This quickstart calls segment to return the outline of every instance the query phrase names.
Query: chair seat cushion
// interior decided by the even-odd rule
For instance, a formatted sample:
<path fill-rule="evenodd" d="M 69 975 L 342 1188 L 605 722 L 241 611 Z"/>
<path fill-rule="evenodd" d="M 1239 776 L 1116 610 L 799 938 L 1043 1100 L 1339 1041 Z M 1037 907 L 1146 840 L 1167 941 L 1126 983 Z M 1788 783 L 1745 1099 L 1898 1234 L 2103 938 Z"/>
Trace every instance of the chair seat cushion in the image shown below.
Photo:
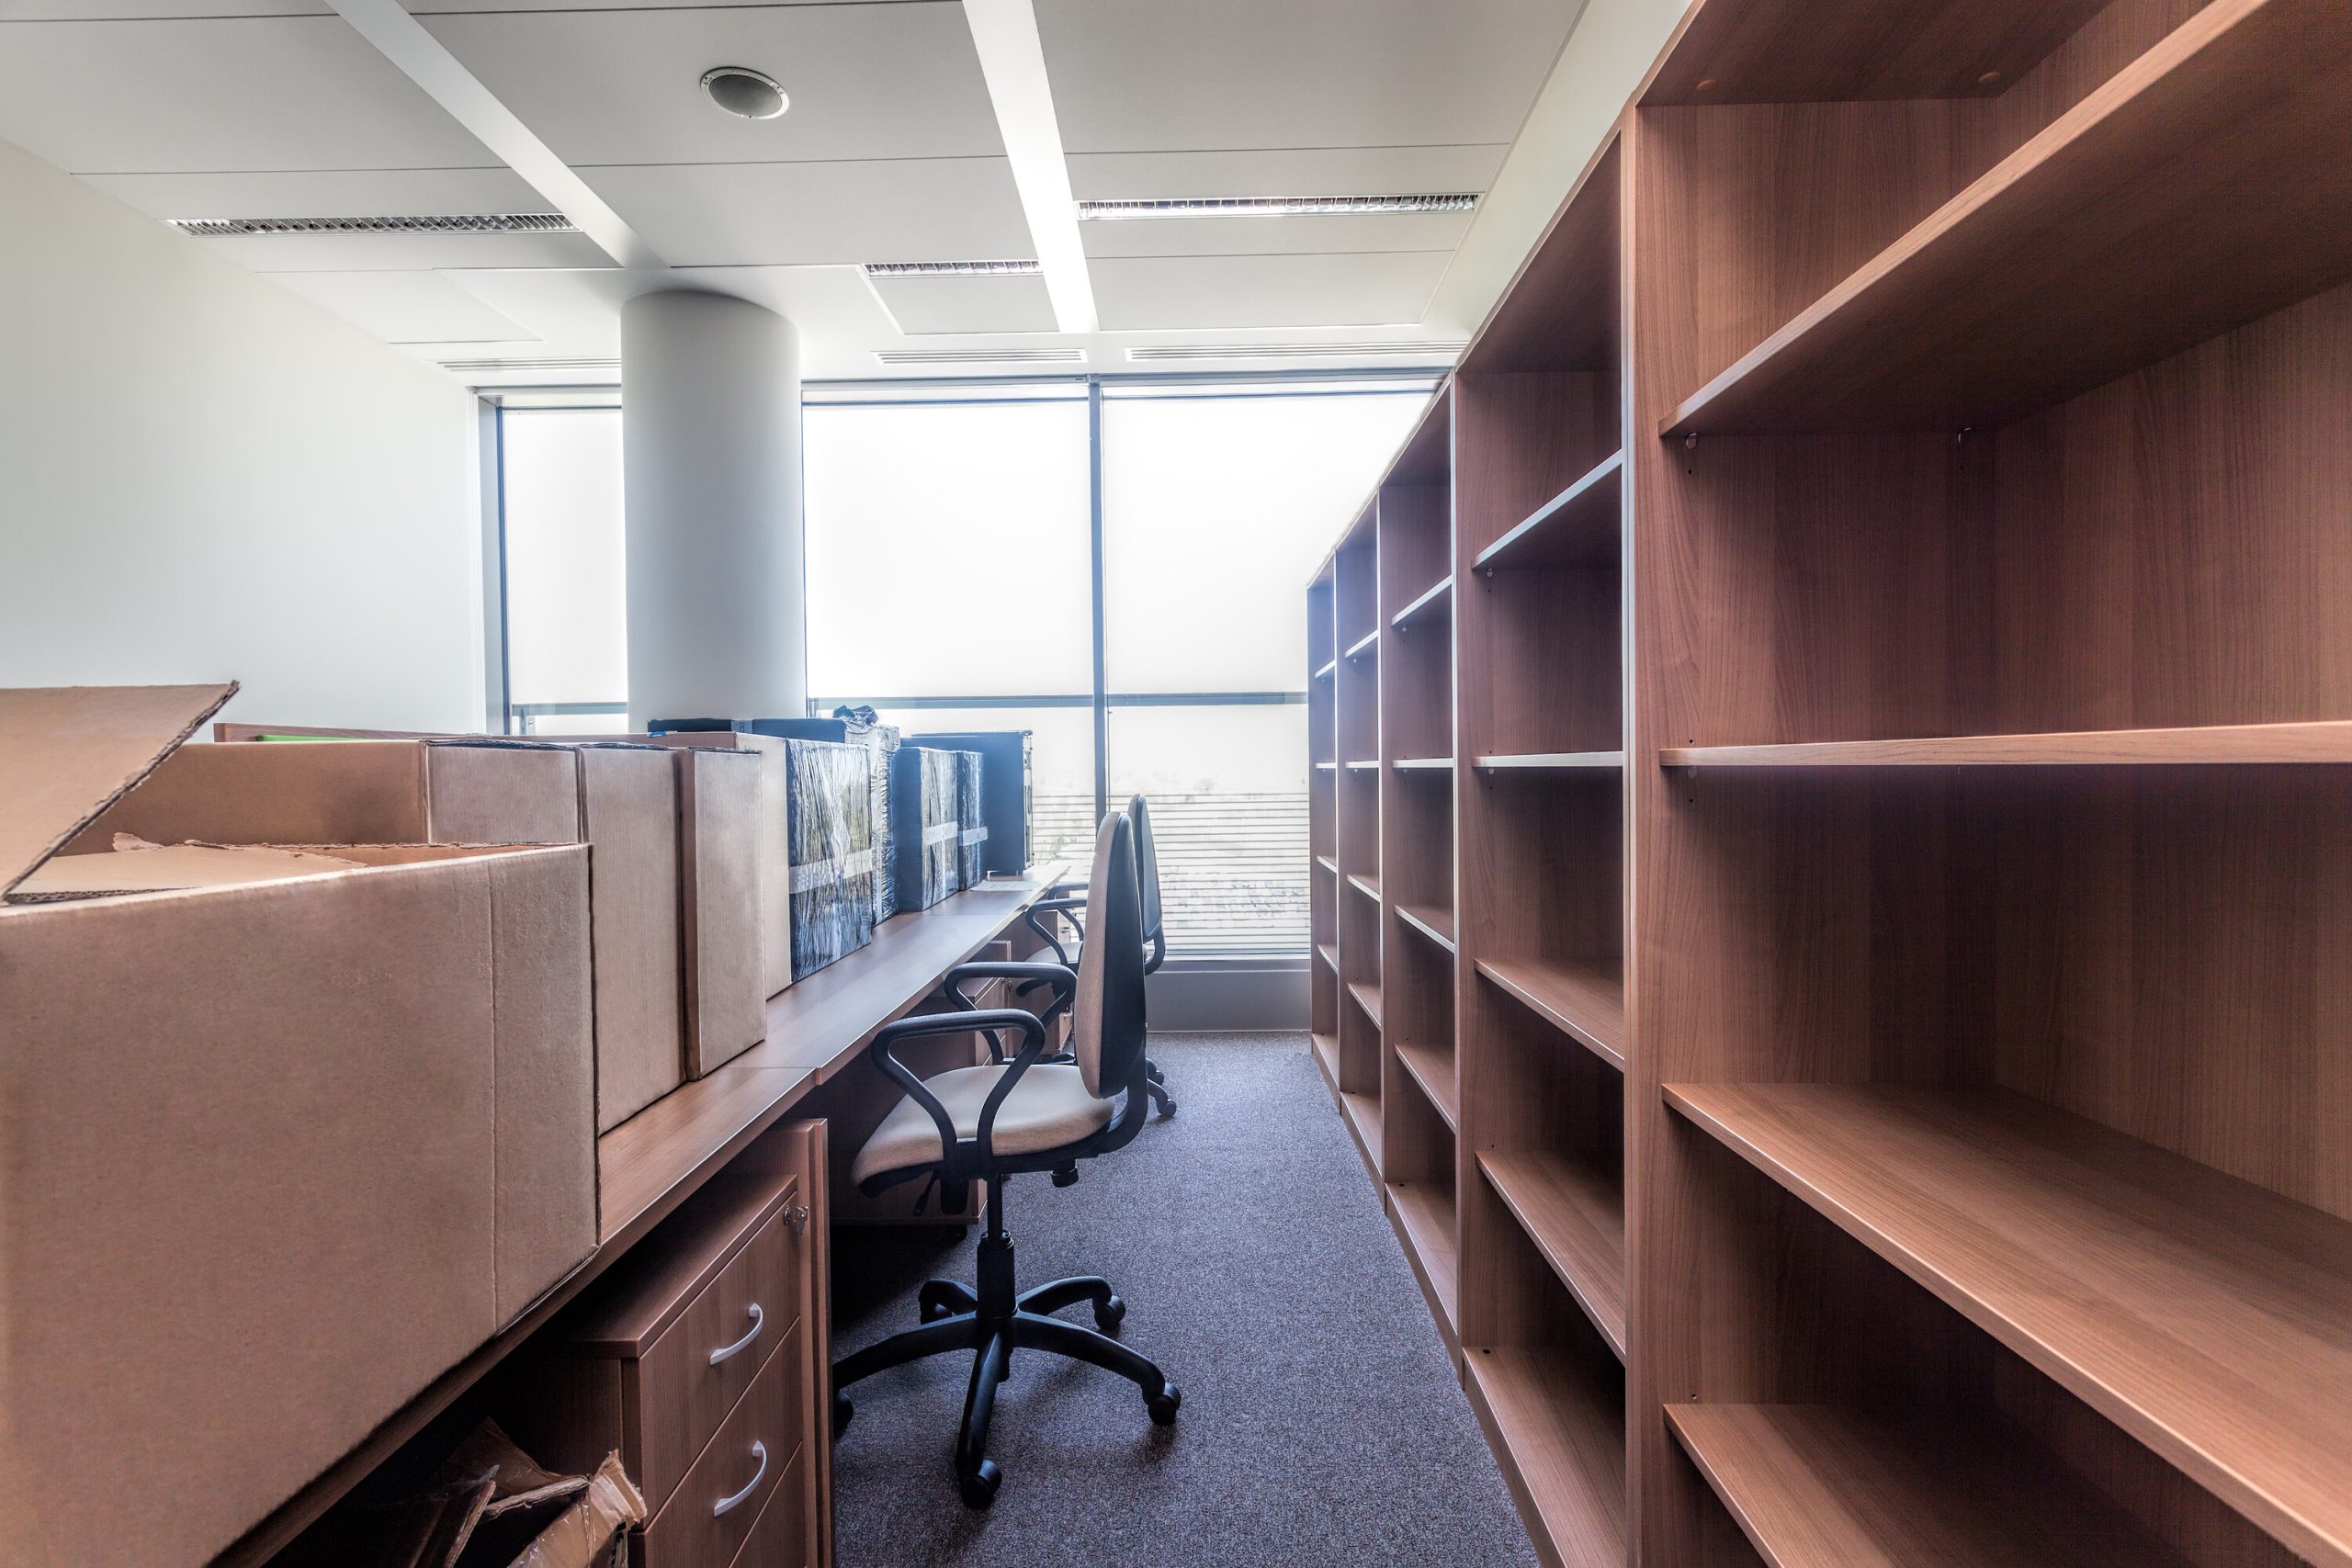
<path fill-rule="evenodd" d="M 1114 1104 L 1089 1092 L 1078 1066 L 1046 1064 L 1030 1066 L 1019 1078 L 999 1110 L 992 1129 L 992 1147 L 1001 1154 L 1029 1154 L 1081 1141 L 1110 1122 Z M 944 1156 L 938 1129 L 926 1110 L 910 1098 L 902 1098 L 858 1152 L 851 1171 L 857 1183 L 886 1172 L 933 1164 Z M 948 1113 L 960 1139 L 976 1136 L 984 1101 L 1008 1068 L 993 1064 L 949 1070 L 923 1081 Z"/>

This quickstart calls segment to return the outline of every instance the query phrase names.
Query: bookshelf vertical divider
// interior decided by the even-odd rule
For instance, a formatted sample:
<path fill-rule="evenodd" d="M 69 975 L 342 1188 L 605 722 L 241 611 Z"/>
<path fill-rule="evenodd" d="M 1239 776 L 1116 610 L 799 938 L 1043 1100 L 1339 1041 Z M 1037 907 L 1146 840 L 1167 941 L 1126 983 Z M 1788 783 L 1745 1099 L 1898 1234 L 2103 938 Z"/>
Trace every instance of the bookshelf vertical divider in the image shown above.
<path fill-rule="evenodd" d="M 2042 1567 L 2352 1568 L 2352 1407 L 2323 1392 L 2352 1385 L 2352 824 L 2340 807 L 2352 754 L 2352 413 L 2310 390 L 2352 380 L 2352 6 L 2315 0 L 1699 0 L 1308 589 L 1314 1048 L 1541 1558 L 1553 1565 L 1987 1561 Z"/>

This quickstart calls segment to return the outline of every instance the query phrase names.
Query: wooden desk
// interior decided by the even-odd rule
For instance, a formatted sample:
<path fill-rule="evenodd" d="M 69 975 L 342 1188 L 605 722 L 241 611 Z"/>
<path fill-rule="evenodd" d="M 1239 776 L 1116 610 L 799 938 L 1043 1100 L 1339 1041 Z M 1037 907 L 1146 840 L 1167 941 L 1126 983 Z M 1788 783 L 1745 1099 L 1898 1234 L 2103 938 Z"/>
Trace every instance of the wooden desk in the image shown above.
<path fill-rule="evenodd" d="M 371 1472 L 448 1408 L 763 1133 L 782 1120 L 811 1088 L 854 1060 L 882 1025 L 910 1013 L 932 993 L 946 972 L 1000 937 L 1065 873 L 1064 863 L 1051 863 L 951 897 L 929 910 L 900 915 L 878 927 L 872 943 L 778 995 L 769 1005 L 767 1040 L 710 1075 L 682 1087 L 597 1140 L 601 1217 L 599 1247 L 578 1270 L 511 1326 L 444 1374 L 369 1437 L 214 1561 L 213 1568 L 258 1568 L 290 1543 Z"/>

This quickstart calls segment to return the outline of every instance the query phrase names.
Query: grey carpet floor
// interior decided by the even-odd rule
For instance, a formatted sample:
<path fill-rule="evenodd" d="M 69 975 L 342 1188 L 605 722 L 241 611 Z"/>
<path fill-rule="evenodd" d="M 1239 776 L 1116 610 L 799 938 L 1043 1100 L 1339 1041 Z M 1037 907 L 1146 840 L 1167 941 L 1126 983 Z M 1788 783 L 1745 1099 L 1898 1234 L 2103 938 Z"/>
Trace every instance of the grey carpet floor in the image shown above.
<path fill-rule="evenodd" d="M 1172 1121 L 1150 1123 L 1127 1148 L 1087 1165 L 1077 1186 L 1057 1190 L 1041 1175 L 1012 1183 L 1007 1212 L 1023 1288 L 1069 1273 L 1106 1273 L 1130 1307 L 1120 1337 L 1159 1363 L 1184 1392 L 1175 1425 L 1152 1427 L 1134 1386 L 1108 1373 L 1037 1354 L 1019 1356 L 998 1404 L 989 1451 L 1006 1472 L 994 1506 L 976 1514 L 960 1505 L 948 1467 L 970 1358 L 944 1357 L 875 1376 L 853 1391 L 857 1411 L 835 1454 L 838 1568 L 1209 1568 L 1520 1567 L 1536 1561 L 1372 1186 L 1299 1034 L 1155 1037 L 1152 1049 L 1180 1102 Z M 835 1354 L 844 1354 L 915 1323 L 915 1290 L 930 1274 L 971 1280 L 972 1241 L 964 1232 L 842 1231 L 835 1253 Z M 1083 1305 L 1062 1315 L 1091 1323 Z"/>

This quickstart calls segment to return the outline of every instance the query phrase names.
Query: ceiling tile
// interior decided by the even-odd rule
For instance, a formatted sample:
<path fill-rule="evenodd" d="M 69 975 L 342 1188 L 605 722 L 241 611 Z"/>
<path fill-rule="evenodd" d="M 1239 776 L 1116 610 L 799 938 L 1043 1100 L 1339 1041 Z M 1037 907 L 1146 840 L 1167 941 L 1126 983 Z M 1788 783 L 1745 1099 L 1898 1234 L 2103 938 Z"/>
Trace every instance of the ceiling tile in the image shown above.
<path fill-rule="evenodd" d="M 910 335 L 936 334 L 1052 333 L 1057 322 L 1043 277 L 1037 275 L 931 276 L 874 279 L 873 287 L 902 332 Z"/>
<path fill-rule="evenodd" d="M 0 0 L 0 22 L 65 19 L 90 20 L 277 16 L 333 14 L 325 0 Z"/>
<path fill-rule="evenodd" d="M 1127 151 L 1489 144 L 1512 141 L 1580 10 L 1564 0 L 1037 0 L 1036 10 L 1064 145 L 1072 153 Z"/>
<path fill-rule="evenodd" d="M 501 11 L 539 11 L 622 9 L 695 9 L 729 6 L 746 6 L 903 4 L 929 3 L 933 0 L 413 0 L 407 6 L 417 17 Z M 182 0 L 182 3 L 217 3 L 217 0 Z M 103 4 L 106 0 L 85 0 L 85 4 Z"/>
<path fill-rule="evenodd" d="M 1407 323 L 1419 321 L 1451 252 L 1096 259 L 1089 266 L 1104 331 L 1123 331 Z"/>
<path fill-rule="evenodd" d="M 1002 153 L 1001 140 L 962 8 L 947 0 L 917 3 L 435 15 L 423 18 L 430 30 L 562 159 L 577 165 L 957 157 Z M 726 63 L 763 71 L 784 85 L 791 107 L 773 120 L 745 120 L 718 110 L 698 89 L 703 72 Z"/>
<path fill-rule="evenodd" d="M 854 264 L 862 262 L 1032 258 L 1035 254 L 1006 159 L 967 159 L 580 167 L 579 174 L 661 254 L 677 265 Z"/>
<path fill-rule="evenodd" d="M 389 343 L 516 342 L 532 335 L 473 295 L 431 272 L 306 272 L 277 275 L 273 281 Z"/>
<path fill-rule="evenodd" d="M 480 167 L 498 161 L 337 16 L 0 24 L 0 136 L 73 173 L 288 169 Z"/>
<path fill-rule="evenodd" d="M 1328 148 L 1072 154 L 1068 159 L 1074 197 L 1080 200 L 1329 195 L 1374 195 L 1487 190 L 1509 151 L 1508 143 L 1467 146 Z"/>
<path fill-rule="evenodd" d="M 520 327 L 540 344 L 533 354 L 617 357 L 620 349 L 619 311 L 626 299 L 661 275 L 606 267 L 571 270 L 551 268 L 453 270 L 435 275 L 469 293 Z"/>
<path fill-rule="evenodd" d="M 1079 226 L 1085 249 L 1090 257 L 1351 253 L 1371 251 L 1451 251 L 1459 245 L 1474 216 L 1473 212 L 1443 213 L 1303 216 L 1269 218 L 1226 217 L 1084 221 Z"/>
<path fill-rule="evenodd" d="M 550 204 L 511 169 L 501 168 L 371 170 L 274 173 L 100 174 L 83 175 L 83 182 L 151 216 L 161 218 L 220 218 L 364 217 L 545 212 Z"/>

